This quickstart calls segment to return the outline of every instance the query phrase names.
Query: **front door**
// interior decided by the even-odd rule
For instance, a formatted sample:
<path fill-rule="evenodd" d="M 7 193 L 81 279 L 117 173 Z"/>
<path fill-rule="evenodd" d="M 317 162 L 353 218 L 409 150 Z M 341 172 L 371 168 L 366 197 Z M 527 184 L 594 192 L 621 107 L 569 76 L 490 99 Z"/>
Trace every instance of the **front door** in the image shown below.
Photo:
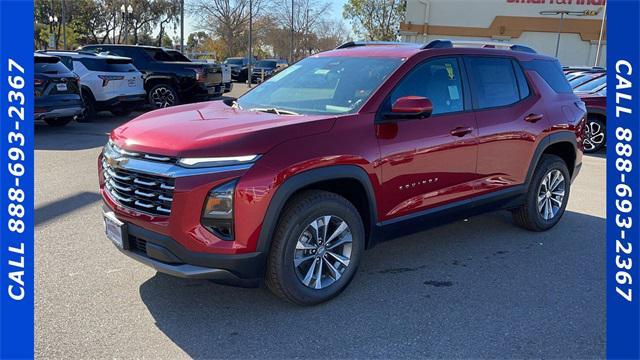
<path fill-rule="evenodd" d="M 400 119 L 392 123 L 376 124 L 381 156 L 380 165 L 384 191 L 382 209 L 383 221 L 414 213 L 468 197 L 473 194 L 476 176 L 477 146 L 477 128 L 474 113 L 467 108 L 469 102 L 465 98 L 460 60 L 456 57 L 430 59 L 420 64 L 402 79 L 393 91 L 383 106 L 382 113 L 390 111 L 392 103 L 400 97 L 409 96 L 420 96 L 428 98 L 433 103 L 433 111 L 430 117 L 423 119 Z"/>

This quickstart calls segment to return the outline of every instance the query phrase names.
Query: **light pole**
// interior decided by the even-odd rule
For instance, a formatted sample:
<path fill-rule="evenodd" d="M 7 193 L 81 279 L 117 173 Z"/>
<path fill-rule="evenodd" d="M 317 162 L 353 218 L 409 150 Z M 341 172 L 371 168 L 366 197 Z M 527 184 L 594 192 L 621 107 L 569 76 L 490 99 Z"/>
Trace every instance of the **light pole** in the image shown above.
<path fill-rule="evenodd" d="M 594 67 L 598 66 L 601 48 L 602 41 L 604 28 L 605 24 L 606 14 L 606 9 L 607 11 L 606 5 L 605 5 L 602 19 L 598 43 L 595 60 Z"/>
<path fill-rule="evenodd" d="M 180 52 L 184 54 L 184 0 L 181 0 L 180 17 Z"/>
<path fill-rule="evenodd" d="M 247 76 L 248 88 L 251 88 L 252 82 L 251 80 L 252 76 L 252 0 L 249 0 L 249 27 L 248 50 L 248 57 L 247 72 Z"/>
<path fill-rule="evenodd" d="M 290 55 L 289 64 L 292 64 L 294 61 L 294 1 L 296 0 L 291 0 L 291 29 L 290 50 Z"/>
<path fill-rule="evenodd" d="M 560 15 L 560 18 L 556 44 L 555 55 L 556 59 L 558 57 L 561 34 L 563 29 L 563 24 L 565 15 L 584 16 L 588 15 L 588 11 L 580 11 L 558 10 L 550 10 L 548 11 L 540 11 L 539 13 L 540 15 L 551 16 Z"/>
<path fill-rule="evenodd" d="M 133 12 L 133 8 L 130 4 L 126 7 L 126 2 L 122 5 L 120 9 L 124 18 L 124 40 L 125 44 L 128 43 L 128 31 L 129 33 L 128 25 L 129 19 L 131 15 Z"/>
<path fill-rule="evenodd" d="M 65 9 L 65 1 L 63 0 L 62 1 L 61 21 L 63 30 L 63 49 L 67 51 L 67 47 L 66 28 Z"/>

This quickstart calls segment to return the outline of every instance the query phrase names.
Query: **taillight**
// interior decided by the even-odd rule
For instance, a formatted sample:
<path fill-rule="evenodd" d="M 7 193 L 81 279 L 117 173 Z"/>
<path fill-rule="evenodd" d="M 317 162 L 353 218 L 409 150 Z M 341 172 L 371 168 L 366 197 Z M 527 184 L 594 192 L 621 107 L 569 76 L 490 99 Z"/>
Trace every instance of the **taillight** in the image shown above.
<path fill-rule="evenodd" d="M 44 80 L 40 79 L 34 79 L 34 86 L 40 86 L 44 84 Z"/>
<path fill-rule="evenodd" d="M 124 76 L 112 75 L 98 75 L 99 78 L 102 79 L 102 86 L 104 87 L 108 85 L 109 81 L 122 80 L 124 79 Z"/>

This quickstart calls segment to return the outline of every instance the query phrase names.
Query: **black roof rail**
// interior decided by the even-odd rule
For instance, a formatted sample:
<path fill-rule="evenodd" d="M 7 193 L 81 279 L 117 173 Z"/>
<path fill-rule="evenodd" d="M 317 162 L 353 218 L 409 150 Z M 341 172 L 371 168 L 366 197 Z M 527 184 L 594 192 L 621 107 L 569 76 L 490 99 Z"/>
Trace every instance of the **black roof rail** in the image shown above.
<path fill-rule="evenodd" d="M 425 45 L 420 48 L 422 49 L 426 49 L 445 48 L 452 48 L 454 43 L 450 40 L 442 40 L 438 39 L 432 41 Z"/>
<path fill-rule="evenodd" d="M 335 49 L 343 49 L 353 47 L 365 46 L 386 45 L 391 45 L 412 46 L 418 46 L 417 44 L 413 43 L 400 42 L 388 41 L 350 41 L 336 47 Z"/>
<path fill-rule="evenodd" d="M 421 47 L 421 49 L 453 48 L 457 45 L 463 47 L 466 45 L 470 47 L 487 48 L 504 48 L 508 47 L 511 51 L 516 51 L 532 53 L 537 53 L 533 48 L 523 45 L 514 45 L 507 43 L 494 42 L 472 41 L 466 41 L 464 40 L 456 41 L 441 39 L 436 39 Z"/>
<path fill-rule="evenodd" d="M 515 44 L 515 45 L 510 46 L 510 49 L 513 51 L 517 51 L 530 53 L 537 54 L 536 50 L 528 46 Z"/>

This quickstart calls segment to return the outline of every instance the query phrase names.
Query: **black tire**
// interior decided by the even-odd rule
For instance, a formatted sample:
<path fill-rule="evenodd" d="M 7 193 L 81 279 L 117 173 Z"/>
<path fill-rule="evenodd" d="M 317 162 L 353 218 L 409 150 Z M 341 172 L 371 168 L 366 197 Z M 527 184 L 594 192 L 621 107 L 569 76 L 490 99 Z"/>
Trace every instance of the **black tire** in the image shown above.
<path fill-rule="evenodd" d="M 82 91 L 82 97 L 85 107 L 85 111 L 84 116 L 78 118 L 78 122 L 84 122 L 82 123 L 91 122 L 96 118 L 97 111 L 96 108 L 95 101 L 91 93 L 85 90 L 86 91 Z"/>
<path fill-rule="evenodd" d="M 556 225 L 563 215 L 566 208 L 570 193 L 571 182 L 569 172 L 566 163 L 560 157 L 553 155 L 545 154 L 542 157 L 534 173 L 526 196 L 525 203 L 517 209 L 512 210 L 513 220 L 519 226 L 532 231 L 544 231 L 549 229 Z M 552 179 L 557 170 L 563 177 L 562 190 L 564 194 L 561 203 L 557 210 L 553 209 L 551 211 L 552 216 L 545 219 L 545 215 L 541 214 L 547 208 L 543 206 L 541 211 L 539 207 L 538 197 L 540 193 L 548 193 L 540 198 L 548 197 L 548 204 L 557 204 L 557 200 L 549 199 L 555 192 L 548 189 L 544 192 L 542 183 L 549 173 Z"/>
<path fill-rule="evenodd" d="M 150 104 L 156 109 L 168 107 L 178 105 L 180 104 L 179 97 L 177 91 L 171 85 L 165 84 L 157 84 L 150 89 L 148 93 L 148 99 Z"/>
<path fill-rule="evenodd" d="M 52 118 L 43 120 L 50 126 L 55 127 L 61 127 L 65 126 L 73 120 L 73 117 L 65 117 L 61 118 Z"/>
<path fill-rule="evenodd" d="M 132 110 L 128 108 L 124 108 L 120 107 L 122 108 L 112 109 L 109 111 L 115 116 L 127 116 L 131 114 Z"/>
<path fill-rule="evenodd" d="M 606 125 L 604 119 L 596 115 L 589 115 L 586 122 L 585 128 L 585 132 L 584 149 L 585 153 L 594 153 L 599 151 L 603 149 L 606 144 Z"/>
<path fill-rule="evenodd" d="M 267 261 L 265 280 L 267 286 L 277 297 L 299 305 L 315 305 L 329 300 L 340 294 L 347 286 L 353 278 L 364 252 L 365 236 L 363 223 L 357 210 L 348 200 L 336 194 L 324 191 L 310 190 L 301 193 L 290 200 L 281 215 L 273 240 Z M 342 270 L 341 276 L 333 276 L 324 278 L 321 271 L 320 282 L 315 281 L 314 287 L 323 281 L 328 280 L 330 284 L 319 289 L 312 288 L 311 284 L 305 285 L 298 268 L 294 263 L 295 251 L 308 251 L 296 249 L 299 240 L 303 235 L 306 229 L 316 220 L 329 215 L 338 223 L 345 222 L 351 235 L 352 241 L 349 248 L 349 264 L 344 268 L 323 250 L 325 260 L 321 258 L 319 250 L 309 265 L 309 269 L 317 263 L 322 264 L 334 262 L 334 267 Z M 336 240 L 347 238 L 343 236 L 333 240 L 332 244 L 336 245 Z M 316 275 L 316 271 L 310 270 L 306 272 Z M 330 237 L 328 233 L 323 238 L 327 241 Z M 327 227 L 330 232 L 334 232 L 335 228 Z M 340 234 L 348 235 L 348 231 Z M 324 267 L 329 270 L 328 265 Z"/>

